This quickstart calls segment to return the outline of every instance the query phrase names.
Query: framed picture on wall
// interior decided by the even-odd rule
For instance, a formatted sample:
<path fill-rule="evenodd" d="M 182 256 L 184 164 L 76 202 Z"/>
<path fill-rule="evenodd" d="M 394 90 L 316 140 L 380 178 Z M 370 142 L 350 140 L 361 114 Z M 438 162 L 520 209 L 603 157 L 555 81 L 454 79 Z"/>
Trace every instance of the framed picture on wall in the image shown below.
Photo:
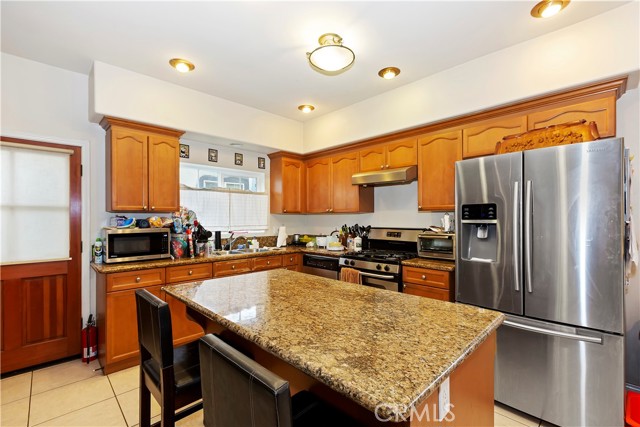
<path fill-rule="evenodd" d="M 211 162 L 218 162 L 218 150 L 216 149 L 208 149 L 208 160 Z"/>
<path fill-rule="evenodd" d="M 184 144 L 180 144 L 180 157 L 183 158 L 189 158 L 189 145 Z"/>
<path fill-rule="evenodd" d="M 244 165 L 243 164 L 243 154 L 239 153 L 235 153 L 235 162 L 234 160 L 235 165 L 240 166 Z"/>
<path fill-rule="evenodd" d="M 259 157 L 258 158 L 258 168 L 261 169 L 265 169 L 265 158 Z"/>

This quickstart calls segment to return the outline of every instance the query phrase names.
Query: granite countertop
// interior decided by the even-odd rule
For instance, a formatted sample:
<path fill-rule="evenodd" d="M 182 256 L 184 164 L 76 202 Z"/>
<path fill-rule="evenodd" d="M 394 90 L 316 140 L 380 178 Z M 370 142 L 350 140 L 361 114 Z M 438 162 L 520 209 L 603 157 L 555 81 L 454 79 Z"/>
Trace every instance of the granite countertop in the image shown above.
<path fill-rule="evenodd" d="M 195 310 L 292 365 L 371 411 L 379 404 L 389 404 L 383 416 L 408 416 L 411 406 L 421 404 L 502 322 L 505 315 L 489 310 L 371 288 L 286 270 L 271 270 L 187 284 L 168 286 L 163 289 Z"/>
<path fill-rule="evenodd" d="M 414 258 L 408 260 L 402 261 L 402 265 L 405 266 L 423 268 L 438 270 L 447 271 L 455 271 L 455 261 L 437 260 L 433 259 L 421 258 Z"/>
<path fill-rule="evenodd" d="M 100 264 L 91 263 L 91 266 L 96 272 L 106 274 L 111 273 L 135 271 L 147 269 L 168 267 L 186 265 L 201 263 L 233 260 L 237 259 L 250 258 L 269 256 L 282 254 L 301 253 L 306 253 L 336 257 L 338 257 L 347 251 L 331 251 L 324 249 L 316 249 L 301 247 L 290 246 L 262 252 L 256 252 L 241 254 L 215 255 L 207 257 L 183 258 L 175 260 L 169 259 L 149 261 L 131 262 L 108 264 L 104 263 Z"/>

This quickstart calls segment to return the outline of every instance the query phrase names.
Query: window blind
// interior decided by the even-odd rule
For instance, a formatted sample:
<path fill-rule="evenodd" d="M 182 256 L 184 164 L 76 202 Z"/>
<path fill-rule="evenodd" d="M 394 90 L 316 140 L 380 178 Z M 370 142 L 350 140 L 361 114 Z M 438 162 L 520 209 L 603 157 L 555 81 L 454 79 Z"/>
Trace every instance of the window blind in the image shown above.
<path fill-rule="evenodd" d="M 180 193 L 181 205 L 187 207 L 196 212 L 198 219 L 206 229 L 223 231 L 236 230 L 248 230 L 253 231 L 264 230 L 268 229 L 268 195 L 264 193 L 243 192 L 226 189 L 193 189 L 182 185 Z"/>
<path fill-rule="evenodd" d="M 69 259 L 70 189 L 70 157 L 71 151 L 3 142 L 0 146 L 1 181 L 0 186 L 0 263 L 5 264 L 38 262 L 65 259 Z"/>

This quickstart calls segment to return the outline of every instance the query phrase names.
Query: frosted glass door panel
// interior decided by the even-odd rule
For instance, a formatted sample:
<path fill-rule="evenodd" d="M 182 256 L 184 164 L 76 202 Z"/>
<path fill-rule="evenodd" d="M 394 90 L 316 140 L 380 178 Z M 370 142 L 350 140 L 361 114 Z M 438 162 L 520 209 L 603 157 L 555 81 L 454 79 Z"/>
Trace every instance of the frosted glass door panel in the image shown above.
<path fill-rule="evenodd" d="M 70 167 L 69 154 L 62 152 L 54 152 L 1 145 L 0 149 L 1 171 L 0 212 L 0 238 L 1 242 L 0 263 L 4 264 L 69 259 L 69 245 Z"/>

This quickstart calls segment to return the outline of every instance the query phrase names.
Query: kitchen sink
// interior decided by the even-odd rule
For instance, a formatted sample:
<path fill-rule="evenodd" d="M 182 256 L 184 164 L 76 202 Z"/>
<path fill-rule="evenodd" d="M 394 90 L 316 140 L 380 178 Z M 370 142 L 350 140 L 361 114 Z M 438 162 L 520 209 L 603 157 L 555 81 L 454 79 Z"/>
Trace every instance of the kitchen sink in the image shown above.
<path fill-rule="evenodd" d="M 272 251 L 279 251 L 283 249 L 279 248 L 271 248 L 263 247 L 265 248 L 251 249 L 247 248 L 245 249 L 223 250 L 218 250 L 213 252 L 212 255 L 217 256 L 229 255 L 238 254 L 243 254 L 258 253 Z"/>

